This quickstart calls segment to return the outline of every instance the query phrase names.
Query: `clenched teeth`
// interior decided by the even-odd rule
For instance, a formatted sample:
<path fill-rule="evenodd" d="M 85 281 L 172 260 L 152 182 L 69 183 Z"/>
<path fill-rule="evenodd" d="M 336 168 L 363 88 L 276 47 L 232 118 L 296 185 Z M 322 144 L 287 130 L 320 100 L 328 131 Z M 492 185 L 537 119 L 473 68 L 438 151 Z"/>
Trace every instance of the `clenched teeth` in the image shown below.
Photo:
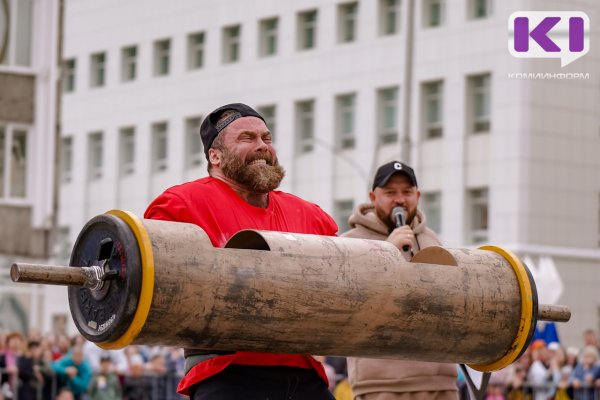
<path fill-rule="evenodd" d="M 263 165 L 267 163 L 266 160 L 262 159 L 258 159 L 253 161 L 248 165 L 256 165 L 261 164 Z"/>

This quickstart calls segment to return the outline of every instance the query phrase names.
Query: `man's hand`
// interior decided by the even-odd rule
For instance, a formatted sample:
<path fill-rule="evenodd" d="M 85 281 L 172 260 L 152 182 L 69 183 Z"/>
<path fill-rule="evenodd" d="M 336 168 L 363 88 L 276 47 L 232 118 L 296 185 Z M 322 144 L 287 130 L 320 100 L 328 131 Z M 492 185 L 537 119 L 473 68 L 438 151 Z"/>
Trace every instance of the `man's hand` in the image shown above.
<path fill-rule="evenodd" d="M 72 366 L 65 368 L 65 370 L 66 374 L 71 378 L 75 378 L 73 377 L 77 376 L 78 370 L 76 367 Z"/>
<path fill-rule="evenodd" d="M 387 241 L 395 245 L 398 249 L 402 250 L 405 245 L 411 248 L 413 243 L 414 233 L 409 225 L 404 225 L 393 230 L 386 240 Z"/>

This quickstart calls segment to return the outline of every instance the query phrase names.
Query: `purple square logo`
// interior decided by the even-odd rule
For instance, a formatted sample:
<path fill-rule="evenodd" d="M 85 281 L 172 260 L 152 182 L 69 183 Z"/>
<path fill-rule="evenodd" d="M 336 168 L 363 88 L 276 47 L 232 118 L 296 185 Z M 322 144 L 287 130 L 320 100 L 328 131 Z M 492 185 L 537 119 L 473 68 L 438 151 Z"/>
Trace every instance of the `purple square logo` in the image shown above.
<path fill-rule="evenodd" d="M 589 17 L 581 11 L 519 11 L 514 13 L 509 17 L 508 26 L 509 35 L 508 46 L 510 54 L 518 58 L 561 58 L 561 68 L 586 54 L 589 50 L 590 24 Z"/>

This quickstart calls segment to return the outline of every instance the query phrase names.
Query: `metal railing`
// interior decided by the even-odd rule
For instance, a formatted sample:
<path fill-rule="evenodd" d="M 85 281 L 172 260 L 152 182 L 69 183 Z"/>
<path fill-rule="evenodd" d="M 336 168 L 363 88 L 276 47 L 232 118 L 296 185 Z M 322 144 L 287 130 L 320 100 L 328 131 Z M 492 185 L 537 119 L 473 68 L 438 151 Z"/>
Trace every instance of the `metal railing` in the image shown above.
<path fill-rule="evenodd" d="M 506 400 L 547 400 L 551 399 L 560 400 L 600 400 L 600 387 L 592 385 L 582 385 L 578 390 L 570 386 L 563 388 L 559 388 L 556 384 L 549 382 L 543 385 L 534 385 L 526 382 L 516 389 L 508 385 L 501 386 L 496 384 L 488 386 L 488 392 L 494 399 L 498 399 L 497 395 Z M 459 391 L 459 400 L 471 400 L 472 398 L 466 389 Z M 498 388 L 501 389 L 493 393 L 491 388 Z M 463 386 L 459 383 L 459 389 Z"/>
<path fill-rule="evenodd" d="M 508 386 L 500 386 L 500 395 L 506 400 L 546 400 L 550 399 L 563 400 L 600 400 L 600 387 L 590 385 L 584 386 L 580 389 L 567 388 L 563 390 L 558 389 L 556 385 L 550 382 L 545 385 L 532 385 L 525 382 L 520 388 L 512 388 Z M 158 375 L 152 374 L 146 374 L 136 378 L 129 375 L 119 377 L 124 399 L 128 392 L 142 393 L 143 398 L 149 400 L 178 400 L 186 398 L 176 393 L 176 388 L 182 376 L 175 374 Z M 35 380 L 36 400 L 52 400 L 59 391 L 58 381 L 56 375 L 47 375 L 44 383 Z M 0 393 L 4 395 L 4 400 L 18 400 L 18 389 L 24 384 L 19 379 L 14 380 L 12 385 L 8 383 L 6 370 L 0 369 L 3 379 Z M 460 400 L 470 400 L 467 390 L 459 392 Z M 86 394 L 83 399 L 89 399 Z M 495 387 L 499 385 L 489 385 Z"/>
<path fill-rule="evenodd" d="M 122 382 L 122 388 L 124 397 L 132 390 L 137 393 L 143 393 L 142 398 L 152 400 L 175 400 L 184 399 L 185 397 L 177 394 L 176 390 L 179 382 L 182 376 L 176 374 L 156 375 L 151 375 L 149 374 L 136 378 L 129 376 L 124 376 Z"/>
<path fill-rule="evenodd" d="M 133 377 L 129 375 L 121 376 L 119 378 L 124 399 L 127 392 L 139 394 L 144 400 L 176 400 L 185 399 L 186 397 L 177 394 L 176 390 L 179 382 L 182 376 L 177 374 L 167 374 L 163 375 L 149 374 L 145 374 L 139 377 Z M 30 385 L 35 392 L 35 400 L 51 400 L 55 398 L 61 388 L 59 386 L 57 376 L 54 374 L 44 376 L 44 382 L 41 382 L 34 377 L 29 382 L 24 382 L 19 379 L 9 380 L 7 370 L 0 368 L 0 373 L 3 382 L 0 386 L 0 399 L 7 400 L 19 400 L 19 392 L 23 389 L 23 385 Z M 82 400 L 89 400 L 89 396 L 86 394 L 82 396 Z"/>

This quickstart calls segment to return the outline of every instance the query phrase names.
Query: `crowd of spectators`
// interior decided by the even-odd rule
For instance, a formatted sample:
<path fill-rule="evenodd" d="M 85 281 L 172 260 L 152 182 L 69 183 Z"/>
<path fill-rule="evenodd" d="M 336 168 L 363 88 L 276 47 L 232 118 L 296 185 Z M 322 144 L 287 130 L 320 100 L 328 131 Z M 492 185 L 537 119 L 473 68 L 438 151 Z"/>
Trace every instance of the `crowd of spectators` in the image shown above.
<path fill-rule="evenodd" d="M 176 394 L 177 382 L 183 374 L 184 362 L 182 350 L 177 348 L 140 346 L 129 346 L 121 350 L 104 350 L 80 336 L 69 337 L 64 334 L 47 334 L 42 336 L 37 330 L 31 330 L 26 336 L 16 332 L 0 334 L 0 400 L 45 400 L 49 399 L 68 400 L 172 400 L 184 398 Z M 486 394 L 487 400 L 600 400 L 600 361 L 597 335 L 593 330 L 586 330 L 583 335 L 583 344 L 581 348 L 563 346 L 557 342 L 546 343 L 543 339 L 536 339 L 517 361 L 505 369 L 492 374 Z M 327 372 L 330 382 L 330 388 L 338 400 L 352 399 L 352 394 L 346 376 L 345 359 L 338 357 L 319 357 Z M 469 396 L 464 377 L 459 373 L 460 399 L 467 400 Z"/>
<path fill-rule="evenodd" d="M 586 330 L 583 335 L 583 347 L 565 347 L 557 342 L 546 343 L 543 339 L 534 340 L 524 354 L 514 363 L 505 369 L 492 373 L 487 390 L 486 400 L 547 400 L 551 399 L 562 400 L 600 400 L 600 364 L 598 340 L 596 333 L 592 330 Z M 464 376 L 459 376 L 459 385 L 462 389 L 461 400 L 468 398 Z"/>
<path fill-rule="evenodd" d="M 64 334 L 47 334 L 42 336 L 37 330 L 32 330 L 25 335 L 16 332 L 0 334 L 0 371 L 1 375 L 0 400 L 52 400 L 123 400 L 167 400 L 184 398 L 176 394 L 177 383 L 183 374 L 184 357 L 181 349 L 165 347 L 129 346 L 124 349 L 107 351 L 86 340 L 80 335 L 70 337 Z"/>

